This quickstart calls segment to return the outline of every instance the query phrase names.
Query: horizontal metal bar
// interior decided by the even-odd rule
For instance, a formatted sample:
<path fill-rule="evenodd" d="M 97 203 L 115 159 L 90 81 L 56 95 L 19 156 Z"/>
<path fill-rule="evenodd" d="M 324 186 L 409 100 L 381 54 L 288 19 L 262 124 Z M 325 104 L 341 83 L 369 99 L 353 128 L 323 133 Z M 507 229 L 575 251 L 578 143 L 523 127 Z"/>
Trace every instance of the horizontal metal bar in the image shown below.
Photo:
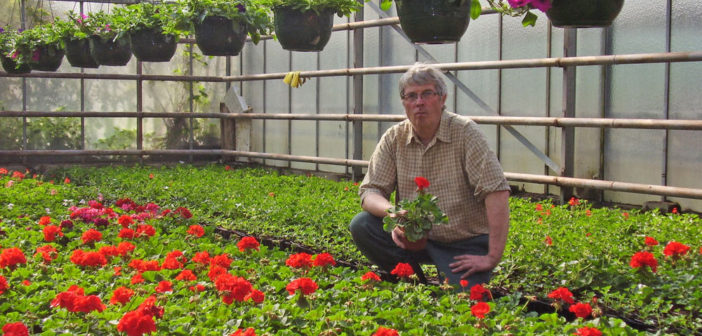
<path fill-rule="evenodd" d="M 138 155 L 142 156 L 155 155 L 176 155 L 180 156 L 191 155 L 213 155 L 285 160 L 326 164 L 367 167 L 369 161 L 307 156 L 227 150 L 23 150 L 0 150 L 0 156 L 69 156 L 110 155 Z M 702 189 L 685 188 L 610 181 L 551 176 L 505 172 L 505 176 L 509 181 L 548 184 L 571 187 L 582 187 L 595 189 L 680 197 L 698 199 L 702 199 Z"/>
<path fill-rule="evenodd" d="M 74 112 L 64 111 L 59 112 L 43 111 L 0 111 L 0 117 L 65 117 L 108 118 L 131 118 L 135 117 L 152 118 L 192 118 L 248 119 L 291 120 L 313 120 L 336 121 L 367 121 L 398 122 L 407 118 L 403 115 L 370 115 L 348 114 L 277 114 L 255 113 L 200 113 L 178 112 Z M 472 120 L 479 124 L 537 126 L 568 127 L 607 128 L 654 129 L 687 130 L 702 130 L 702 120 L 660 119 L 591 118 L 526 117 L 486 116 L 467 116 Z"/>

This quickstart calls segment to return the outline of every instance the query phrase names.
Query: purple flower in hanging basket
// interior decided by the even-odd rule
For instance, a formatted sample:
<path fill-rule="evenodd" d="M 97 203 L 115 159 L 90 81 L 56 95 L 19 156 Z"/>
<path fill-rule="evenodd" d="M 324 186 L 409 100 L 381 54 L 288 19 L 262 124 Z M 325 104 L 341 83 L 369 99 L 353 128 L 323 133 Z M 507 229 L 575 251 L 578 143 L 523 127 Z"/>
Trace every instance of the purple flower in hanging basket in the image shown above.
<path fill-rule="evenodd" d="M 0 33 L 4 33 L 5 30 L 4 29 L 0 27 Z"/>
<path fill-rule="evenodd" d="M 242 13 L 246 12 L 246 9 L 244 5 L 240 4 L 236 5 L 236 6 L 238 9 L 240 13 Z"/>

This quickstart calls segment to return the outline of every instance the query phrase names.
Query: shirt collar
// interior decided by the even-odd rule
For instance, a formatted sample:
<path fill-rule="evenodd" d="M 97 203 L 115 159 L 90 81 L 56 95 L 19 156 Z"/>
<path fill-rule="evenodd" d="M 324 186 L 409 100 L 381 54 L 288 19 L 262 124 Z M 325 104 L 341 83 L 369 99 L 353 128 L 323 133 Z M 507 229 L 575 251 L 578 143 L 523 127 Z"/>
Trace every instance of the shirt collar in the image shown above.
<path fill-rule="evenodd" d="M 439 128 L 435 137 L 436 141 L 441 141 L 446 143 L 450 143 L 451 139 L 450 135 L 449 128 L 451 121 L 451 116 L 449 112 L 443 110 L 440 122 Z M 409 120 L 405 121 L 410 129 L 410 135 L 407 139 L 405 144 L 408 145 L 413 141 L 417 143 L 421 144 L 421 141 L 415 133 Z"/>

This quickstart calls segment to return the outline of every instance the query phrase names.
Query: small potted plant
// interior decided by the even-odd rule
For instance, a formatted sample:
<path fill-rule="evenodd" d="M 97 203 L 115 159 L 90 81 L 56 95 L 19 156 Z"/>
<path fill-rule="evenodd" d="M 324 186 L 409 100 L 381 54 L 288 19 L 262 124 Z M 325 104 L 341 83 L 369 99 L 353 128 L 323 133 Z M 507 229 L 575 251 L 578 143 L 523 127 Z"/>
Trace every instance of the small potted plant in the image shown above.
<path fill-rule="evenodd" d="M 467 29 L 470 19 L 477 19 L 481 11 L 481 6 L 478 0 L 395 0 L 397 7 L 397 13 L 402 29 L 413 43 L 425 43 L 432 44 L 453 43 L 459 41 Z M 382 10 L 388 10 L 391 5 L 391 0 L 382 0 L 381 5 Z"/>
<path fill-rule="evenodd" d="M 32 70 L 47 71 L 56 71 L 61 65 L 64 55 L 64 49 L 63 42 L 58 32 L 54 29 L 52 24 L 44 24 L 22 31 L 15 41 L 15 51 L 24 57 L 17 57 L 18 64 L 27 61 Z"/>
<path fill-rule="evenodd" d="M 31 68 L 29 66 L 29 58 L 23 61 L 18 59 L 26 56 L 21 54 L 15 49 L 15 43 L 21 32 L 13 29 L 8 29 L 0 28 L 0 60 L 5 71 L 11 74 L 22 74 L 31 72 Z"/>
<path fill-rule="evenodd" d="M 504 15 L 508 15 L 518 17 L 523 16 L 522 22 L 523 26 L 534 26 L 538 17 L 530 10 L 535 9 L 545 12 L 552 24 L 557 27 L 585 28 L 592 27 L 605 27 L 610 25 L 617 16 L 623 6 L 624 0 L 507 0 L 507 4 L 502 0 L 488 0 L 491 7 Z"/>
<path fill-rule="evenodd" d="M 384 230 L 391 233 L 396 227 L 404 233 L 404 238 L 398 238 L 407 250 L 420 250 L 425 247 L 429 231 L 436 225 L 448 223 L 448 218 L 438 206 L 438 198 L 426 191 L 430 184 L 426 178 L 420 176 L 415 178 L 415 182 L 417 186 L 417 198 L 412 200 L 401 200 L 398 205 L 388 209 L 388 216 L 383 217 Z"/>
<path fill-rule="evenodd" d="M 361 4 L 355 0 L 260 0 L 267 6 L 273 10 L 275 35 L 283 49 L 294 51 L 321 51 L 330 39 L 333 23 L 333 15 L 336 14 L 340 17 L 345 15 L 347 16 L 361 8 Z"/>
<path fill-rule="evenodd" d="M 175 52 L 181 31 L 177 29 L 177 22 L 175 16 L 176 5 L 172 3 L 156 5 L 146 2 L 115 9 L 113 20 L 115 27 L 129 35 L 134 56 L 141 61 L 154 62 L 165 62 L 170 61 Z"/>
<path fill-rule="evenodd" d="M 113 18 L 110 14 L 100 11 L 89 14 L 85 21 L 91 33 L 90 42 L 90 50 L 91 54 L 100 65 L 113 66 L 123 66 L 127 64 L 132 56 L 129 36 L 122 31 L 114 27 Z"/>
<path fill-rule="evenodd" d="M 99 67 L 99 64 L 90 53 L 90 40 L 91 32 L 89 27 L 86 23 L 87 15 L 74 13 L 72 10 L 67 13 L 68 19 L 64 20 L 57 19 L 54 23 L 55 28 L 59 33 L 65 45 L 65 49 L 66 57 L 70 64 L 75 67 L 94 68 Z"/>
<path fill-rule="evenodd" d="M 196 43 L 203 54 L 213 56 L 234 56 L 239 54 L 245 43 L 247 35 L 251 37 L 252 41 L 257 44 L 262 34 L 267 34 L 272 26 L 266 9 L 256 1 L 248 0 L 179 0 L 178 22 L 195 33 Z"/>

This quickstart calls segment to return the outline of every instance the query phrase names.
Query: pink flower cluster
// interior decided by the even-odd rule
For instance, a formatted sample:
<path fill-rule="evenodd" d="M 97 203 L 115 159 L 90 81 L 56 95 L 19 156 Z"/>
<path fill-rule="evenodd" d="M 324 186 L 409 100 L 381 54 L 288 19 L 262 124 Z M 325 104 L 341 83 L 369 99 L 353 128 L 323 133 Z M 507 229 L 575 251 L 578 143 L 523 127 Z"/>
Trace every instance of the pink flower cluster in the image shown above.
<path fill-rule="evenodd" d="M 545 12 L 552 7 L 551 0 L 507 0 L 510 6 L 514 8 L 518 8 L 528 6 L 535 8 L 543 12 Z"/>

